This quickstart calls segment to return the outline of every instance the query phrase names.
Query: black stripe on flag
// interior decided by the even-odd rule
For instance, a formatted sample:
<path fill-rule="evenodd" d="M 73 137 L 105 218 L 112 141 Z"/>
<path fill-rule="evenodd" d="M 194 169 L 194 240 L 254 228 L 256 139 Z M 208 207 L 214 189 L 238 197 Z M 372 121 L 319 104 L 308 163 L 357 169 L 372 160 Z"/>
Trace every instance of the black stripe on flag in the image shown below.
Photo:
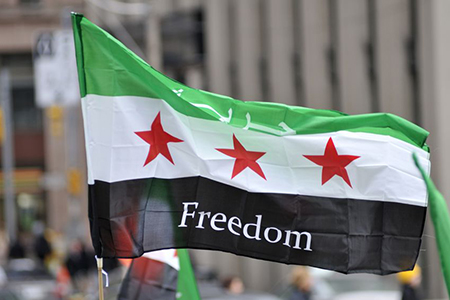
<path fill-rule="evenodd" d="M 253 193 L 200 177 L 191 177 L 178 179 L 143 179 L 109 183 L 97 181 L 90 187 L 90 206 L 96 208 L 97 216 L 90 211 L 92 235 L 97 254 L 106 257 L 136 257 L 147 251 L 171 248 L 189 248 L 219 250 L 249 257 L 291 264 L 301 264 L 348 273 L 368 272 L 378 274 L 387 274 L 412 268 L 419 253 L 426 212 L 426 207 L 388 202 L 267 193 Z"/>

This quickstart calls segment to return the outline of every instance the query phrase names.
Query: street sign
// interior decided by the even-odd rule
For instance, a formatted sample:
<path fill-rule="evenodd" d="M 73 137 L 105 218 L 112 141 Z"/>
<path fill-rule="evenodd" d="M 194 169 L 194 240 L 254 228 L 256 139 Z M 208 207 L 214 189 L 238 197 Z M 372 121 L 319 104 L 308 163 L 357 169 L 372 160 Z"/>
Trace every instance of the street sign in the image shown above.
<path fill-rule="evenodd" d="M 80 98 L 79 93 L 77 73 L 73 38 L 73 34 L 71 30 L 59 30 L 50 32 L 44 32 L 39 35 L 36 42 L 34 52 L 34 70 L 36 101 L 37 107 L 45 108 L 53 105 L 70 106 L 76 105 Z"/>

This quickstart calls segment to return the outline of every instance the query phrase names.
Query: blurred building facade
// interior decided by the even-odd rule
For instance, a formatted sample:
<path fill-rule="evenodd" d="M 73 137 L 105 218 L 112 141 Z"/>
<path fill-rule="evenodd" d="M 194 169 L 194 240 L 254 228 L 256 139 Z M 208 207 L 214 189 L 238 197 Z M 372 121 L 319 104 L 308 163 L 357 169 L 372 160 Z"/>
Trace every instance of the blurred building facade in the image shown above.
<path fill-rule="evenodd" d="M 70 207 L 70 195 L 67 191 L 67 142 L 64 138 L 68 123 L 66 121 L 68 115 L 76 114 L 66 112 L 64 108 L 55 106 L 44 110 L 36 106 L 35 99 L 35 86 L 33 66 L 33 54 L 38 35 L 45 32 L 51 32 L 66 27 L 70 27 L 70 18 L 69 13 L 72 9 L 82 11 L 84 5 L 82 0 L 0 0 L 0 70 L 8 69 L 12 108 L 14 160 L 15 169 L 14 174 L 15 200 L 17 230 L 20 236 L 32 236 L 34 222 L 41 221 L 56 232 L 63 233 L 67 231 Z M 5 209 L 2 175 L 1 180 L 1 201 L 0 210 L 1 228 L 4 229 L 8 213 Z M 87 197 L 80 194 L 77 207 L 87 202 Z M 81 152 L 79 162 L 85 161 Z M 2 144 L 1 151 L 5 148 Z M 78 148 L 83 149 L 81 144 Z"/>
<path fill-rule="evenodd" d="M 78 211 L 78 217 L 87 213 L 85 184 L 75 197 L 66 191 L 67 181 L 58 185 L 58 176 L 66 177 L 68 169 L 68 145 L 75 143 L 54 132 L 58 120 L 66 120 L 60 115 L 67 110 L 49 109 L 43 112 L 34 106 L 32 59 L 33 44 L 38 30 L 53 30 L 62 27 L 61 14 L 67 7 L 85 13 L 88 18 L 109 31 L 158 70 L 188 85 L 245 100 L 271 101 L 324 109 L 336 109 L 351 114 L 374 112 L 392 112 L 422 126 L 431 132 L 429 140 L 433 167 L 432 176 L 446 198 L 450 200 L 450 186 L 446 184 L 450 177 L 450 159 L 445 154 L 446 144 L 450 142 L 446 130 L 450 125 L 445 114 L 450 105 L 446 99 L 450 93 L 450 38 L 450 1 L 442 0 L 180 0 L 127 1 L 94 0 L 0 0 L 0 67 L 11 69 L 14 113 L 16 166 L 30 168 L 35 172 L 33 190 L 26 192 L 42 200 L 41 217 L 52 229 L 66 231 L 71 218 L 70 211 Z M 222 276 L 235 275 L 242 277 L 248 288 L 273 291 L 288 280 L 289 266 L 245 258 L 218 252 L 194 251 L 194 260 L 201 266 L 216 269 Z M 433 229 L 427 221 L 420 260 L 423 269 L 427 298 L 444 298 L 444 291 L 435 244 Z M 82 135 L 80 129 L 76 135 L 80 170 L 84 168 Z M 76 124 L 81 124 L 78 114 L 71 112 Z M 64 128 L 74 123 L 63 121 Z M 83 171 L 80 179 L 86 183 Z M 22 192 L 18 186 L 17 195 Z"/>

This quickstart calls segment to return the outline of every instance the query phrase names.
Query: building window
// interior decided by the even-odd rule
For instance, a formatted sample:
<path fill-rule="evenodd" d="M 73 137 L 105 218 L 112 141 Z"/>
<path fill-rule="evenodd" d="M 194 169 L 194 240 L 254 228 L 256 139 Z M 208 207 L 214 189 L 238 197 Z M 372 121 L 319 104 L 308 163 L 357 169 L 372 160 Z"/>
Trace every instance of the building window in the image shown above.
<path fill-rule="evenodd" d="M 186 69 L 192 66 L 202 64 L 204 59 L 204 37 L 203 14 L 201 10 L 193 10 L 173 13 L 163 18 L 161 25 L 163 59 L 164 71 L 172 75 L 177 80 L 183 82 L 185 78 L 185 73 Z"/>
<path fill-rule="evenodd" d="M 35 6 L 40 4 L 41 2 L 41 0 L 19 0 L 19 3 L 24 6 Z"/>
<path fill-rule="evenodd" d="M 14 131 L 42 131 L 42 112 L 35 106 L 34 89 L 32 86 L 27 86 L 23 87 L 12 87 L 12 105 L 14 125 Z"/>
<path fill-rule="evenodd" d="M 14 131 L 41 132 L 43 127 L 42 124 L 42 111 L 37 108 L 35 103 L 32 55 L 29 53 L 24 53 L 20 54 L 5 54 L 0 56 L 0 69 L 6 68 L 9 70 L 10 78 L 10 91 L 12 99 L 12 107 L 14 127 Z"/>

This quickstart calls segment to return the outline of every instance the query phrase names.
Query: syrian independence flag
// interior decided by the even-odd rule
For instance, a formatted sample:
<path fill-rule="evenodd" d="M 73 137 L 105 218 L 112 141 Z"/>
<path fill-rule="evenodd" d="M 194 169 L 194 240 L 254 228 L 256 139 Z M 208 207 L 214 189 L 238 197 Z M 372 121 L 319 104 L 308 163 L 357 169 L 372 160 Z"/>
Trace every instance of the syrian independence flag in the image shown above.
<path fill-rule="evenodd" d="M 82 16 L 75 14 L 73 20 L 87 152 L 91 231 L 96 254 L 102 257 L 136 257 L 148 251 L 172 248 L 192 248 L 218 250 L 245 256 L 290 264 L 302 264 L 348 273 L 365 272 L 383 274 L 412 269 L 419 253 L 427 203 L 427 191 L 410 155 L 415 152 L 428 173 L 430 168 L 428 148 L 425 143 L 428 132 L 397 116 L 383 113 L 351 116 L 335 111 L 294 107 L 276 103 L 245 102 L 188 87 L 159 73 L 110 35 Z"/>
<path fill-rule="evenodd" d="M 118 297 L 119 300 L 178 299 L 193 300 L 200 299 L 195 279 L 190 262 L 189 256 L 186 249 L 168 249 L 145 253 L 143 256 L 133 259 L 128 269 L 128 271 L 122 283 Z"/>

